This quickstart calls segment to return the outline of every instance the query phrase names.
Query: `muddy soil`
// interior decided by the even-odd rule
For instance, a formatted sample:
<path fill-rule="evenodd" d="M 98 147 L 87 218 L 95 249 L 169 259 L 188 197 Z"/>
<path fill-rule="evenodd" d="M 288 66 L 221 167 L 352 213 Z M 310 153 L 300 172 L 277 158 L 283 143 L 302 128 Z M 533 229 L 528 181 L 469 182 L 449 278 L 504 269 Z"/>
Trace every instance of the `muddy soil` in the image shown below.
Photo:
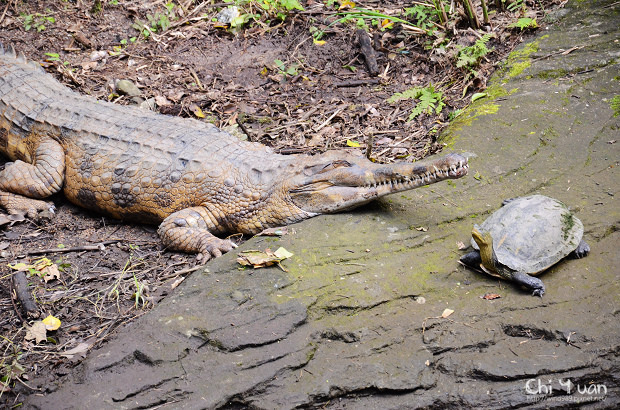
<path fill-rule="evenodd" d="M 13 46 L 31 60 L 40 62 L 50 74 L 75 91 L 120 104 L 145 104 L 164 114 L 200 118 L 245 138 L 263 143 L 282 153 L 318 152 L 339 148 L 359 150 L 378 162 L 418 159 L 442 149 L 435 137 L 453 115 L 470 102 L 473 94 L 484 90 L 486 80 L 501 59 L 531 32 L 507 28 L 521 13 L 491 11 L 491 23 L 481 30 L 493 34 L 487 45 L 491 50 L 473 71 L 455 66 L 457 49 L 474 44 L 482 35 L 467 28 L 464 18 L 454 20 L 441 47 L 439 36 L 414 35 L 398 24 L 383 32 L 371 26 L 369 35 L 377 55 L 379 75 L 370 74 L 361 54 L 355 25 L 332 24 L 336 6 L 314 1 L 302 2 L 306 10 L 292 13 L 283 21 L 262 19 L 234 33 L 213 21 L 225 4 L 187 1 L 175 3 L 173 16 L 162 1 L 30 1 L 1 1 L 0 6 L 0 43 Z M 51 199 L 58 210 L 52 218 L 38 221 L 0 216 L 0 363 L 1 367 L 0 404 L 17 404 L 30 379 L 43 376 L 53 380 L 68 373 L 92 349 L 101 345 L 119 327 L 148 312 L 200 265 L 194 256 L 165 251 L 156 234 L 156 227 L 127 224 L 75 207 L 58 194 Z M 26 340 L 26 327 L 31 324 L 13 294 L 11 279 L 18 263 L 32 264 L 44 257 L 59 269 L 59 275 L 51 278 L 32 270 L 27 275 L 41 318 L 51 314 L 63 321 L 59 330 L 48 332 L 46 341 Z M 422 114 L 409 122 L 408 117 L 415 103 L 412 99 L 390 104 L 386 100 L 397 92 L 432 84 L 444 93 L 446 107 L 438 114 Z M 169 28 L 142 37 L 135 24 L 149 21 L 150 16 L 167 16 Z M 529 15 L 544 27 L 544 14 L 560 1 L 525 2 Z M 360 6 L 392 14 L 402 11 L 410 2 L 359 2 Z M 138 97 L 126 96 L 115 87 L 120 79 L 132 81 L 141 91 Z M 314 27 L 326 30 L 325 45 L 316 45 L 310 33 Z M 79 346 L 87 346 L 73 355 L 62 354 Z"/>

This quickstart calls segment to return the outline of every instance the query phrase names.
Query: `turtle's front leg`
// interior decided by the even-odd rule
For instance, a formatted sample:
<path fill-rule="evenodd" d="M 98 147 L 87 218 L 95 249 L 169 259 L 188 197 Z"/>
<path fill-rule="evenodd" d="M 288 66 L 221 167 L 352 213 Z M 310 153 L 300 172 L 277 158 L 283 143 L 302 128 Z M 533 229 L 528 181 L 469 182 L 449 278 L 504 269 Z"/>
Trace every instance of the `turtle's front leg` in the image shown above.
<path fill-rule="evenodd" d="M 532 295 L 542 297 L 545 292 L 545 287 L 542 281 L 539 279 L 531 276 L 526 273 L 520 272 L 513 272 L 510 279 L 512 281 L 533 291 Z"/>
<path fill-rule="evenodd" d="M 209 230 L 209 226 L 212 226 L 210 218 L 204 207 L 199 206 L 184 209 L 176 212 L 168 216 L 161 224 L 158 229 L 158 233 L 165 246 L 171 249 L 189 253 L 198 253 L 201 258 L 201 262 L 204 263 L 213 257 L 218 257 L 236 247 L 236 244 L 227 239 L 221 239 L 213 235 Z"/>

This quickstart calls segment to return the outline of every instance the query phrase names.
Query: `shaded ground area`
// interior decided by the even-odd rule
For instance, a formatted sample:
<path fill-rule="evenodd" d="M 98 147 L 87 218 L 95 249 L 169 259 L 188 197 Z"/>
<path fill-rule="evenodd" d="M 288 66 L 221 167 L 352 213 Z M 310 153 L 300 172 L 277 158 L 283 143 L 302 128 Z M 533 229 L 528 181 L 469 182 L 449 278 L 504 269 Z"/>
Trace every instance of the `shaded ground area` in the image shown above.
<path fill-rule="evenodd" d="M 283 23 L 276 21 L 248 26 L 235 36 L 211 21 L 225 4 L 193 1 L 176 2 L 174 19 L 162 1 L 39 1 L 24 2 L 0 1 L 0 43 L 13 46 L 32 60 L 41 62 L 48 72 L 76 91 L 123 104 L 137 103 L 114 88 L 117 79 L 129 79 L 139 87 L 141 100 L 155 101 L 157 110 L 173 115 L 203 118 L 235 132 L 241 127 L 241 137 L 263 142 L 284 153 L 321 151 L 356 144 L 381 163 L 406 157 L 417 158 L 433 153 L 442 146 L 434 138 L 458 108 L 463 108 L 484 85 L 496 62 L 529 32 L 506 27 L 522 15 L 521 11 L 492 12 L 491 24 L 482 28 L 489 33 L 488 52 L 472 70 L 456 67 L 458 49 L 474 45 L 482 35 L 467 28 L 462 15 L 455 18 L 448 37 L 413 35 L 398 24 L 386 31 L 373 30 L 372 43 L 377 55 L 381 75 L 370 75 L 359 52 L 354 24 L 334 24 L 336 3 L 327 8 L 326 2 L 302 2 L 307 10 L 293 14 Z M 123 326 L 156 305 L 197 268 L 195 257 L 163 251 L 154 227 L 124 224 L 72 206 L 61 196 L 55 196 L 57 214 L 52 220 L 36 222 L 0 217 L 0 370 L 0 380 L 6 384 L 0 398 L 3 404 L 19 403 L 31 379 L 46 376 L 49 383 L 71 372 L 79 361 Z M 42 318 L 50 313 L 62 320 L 60 330 L 48 332 L 46 341 L 25 340 L 27 320 L 13 294 L 11 279 L 15 271 L 7 264 L 31 264 L 43 257 L 60 269 L 59 276 L 27 275 Z M 422 87 L 430 83 L 443 90 L 446 106 L 440 114 L 425 115 L 406 121 L 417 100 L 386 103 L 386 99 L 413 86 Z M 139 35 L 135 23 L 149 23 L 149 17 L 168 15 L 170 25 L 165 32 L 132 42 Z M 561 1 L 526 2 L 529 17 L 536 17 L 544 27 L 545 12 Z M 367 2 L 357 4 L 391 14 L 401 13 L 410 2 Z M 309 33 L 312 26 L 327 30 L 324 46 L 315 46 Z M 91 7 L 99 2 L 103 6 L 99 12 Z"/>
<path fill-rule="evenodd" d="M 332 408 L 513 407 L 549 408 L 575 406 L 615 409 L 620 403 L 620 326 L 618 230 L 620 208 L 617 204 L 620 112 L 617 103 L 620 93 L 618 5 L 617 1 L 570 2 L 563 18 L 542 35 L 515 51 L 489 85 L 489 97 L 476 102 L 445 132 L 442 140 L 451 150 L 470 153 L 471 177 L 448 184 L 433 186 L 388 198 L 358 211 L 315 218 L 296 225 L 282 238 L 254 238 L 243 245 L 242 250 L 284 247 L 295 254 L 279 268 L 239 270 L 234 252 L 211 262 L 206 270 L 195 272 L 165 300 L 83 361 L 70 375 L 53 384 L 43 378 L 30 382 L 41 391 L 27 397 L 27 405 L 41 408 L 76 407 L 176 408 L 249 407 L 264 408 L 320 407 Z M 593 248 L 587 259 L 562 261 L 542 276 L 548 290 L 543 299 L 530 296 L 527 292 L 458 265 L 460 242 L 467 243 L 473 223 L 479 223 L 505 199 L 536 192 L 552 196 L 572 206 L 586 228 L 585 238 Z M 493 301 L 480 298 L 488 292 L 501 296 Z"/>

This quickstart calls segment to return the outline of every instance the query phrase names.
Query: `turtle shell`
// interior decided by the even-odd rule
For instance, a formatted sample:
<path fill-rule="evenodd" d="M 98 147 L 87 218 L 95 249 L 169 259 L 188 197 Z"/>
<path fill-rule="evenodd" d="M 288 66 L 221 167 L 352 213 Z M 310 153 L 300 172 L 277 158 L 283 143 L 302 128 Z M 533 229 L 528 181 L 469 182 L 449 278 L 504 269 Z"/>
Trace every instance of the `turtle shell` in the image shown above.
<path fill-rule="evenodd" d="M 514 199 L 495 212 L 479 227 L 480 231 L 490 232 L 493 239 L 493 247 L 497 258 L 500 263 L 515 271 L 520 271 L 530 274 L 541 272 L 556 263 L 577 248 L 583 236 L 583 224 L 564 204 L 557 200 L 541 195 L 534 195 Z M 478 250 L 477 244 L 472 240 L 472 246 Z"/>

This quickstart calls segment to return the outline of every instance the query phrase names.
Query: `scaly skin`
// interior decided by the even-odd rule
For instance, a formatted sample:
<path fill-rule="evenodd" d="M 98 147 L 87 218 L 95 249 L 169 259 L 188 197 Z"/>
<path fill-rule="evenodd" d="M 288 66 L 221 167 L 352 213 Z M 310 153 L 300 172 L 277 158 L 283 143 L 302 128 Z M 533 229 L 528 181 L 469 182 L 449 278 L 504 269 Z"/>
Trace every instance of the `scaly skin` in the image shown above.
<path fill-rule="evenodd" d="M 202 255 L 204 261 L 231 250 L 234 245 L 215 236 L 227 233 L 255 234 L 267 228 L 289 224 L 320 214 L 352 208 L 387 194 L 403 191 L 449 178 L 459 178 L 467 173 L 467 159 L 453 153 L 435 161 L 410 164 L 379 165 L 344 152 L 313 156 L 282 156 L 259 144 L 243 142 L 207 123 L 157 114 L 146 110 L 98 101 L 76 94 L 45 73 L 39 66 L 0 48 L 0 152 L 12 160 L 0 174 L 0 205 L 12 213 L 26 213 L 31 217 L 49 206 L 42 199 L 62 190 L 70 201 L 80 206 L 120 219 L 159 224 L 158 234 L 168 248 Z"/>

